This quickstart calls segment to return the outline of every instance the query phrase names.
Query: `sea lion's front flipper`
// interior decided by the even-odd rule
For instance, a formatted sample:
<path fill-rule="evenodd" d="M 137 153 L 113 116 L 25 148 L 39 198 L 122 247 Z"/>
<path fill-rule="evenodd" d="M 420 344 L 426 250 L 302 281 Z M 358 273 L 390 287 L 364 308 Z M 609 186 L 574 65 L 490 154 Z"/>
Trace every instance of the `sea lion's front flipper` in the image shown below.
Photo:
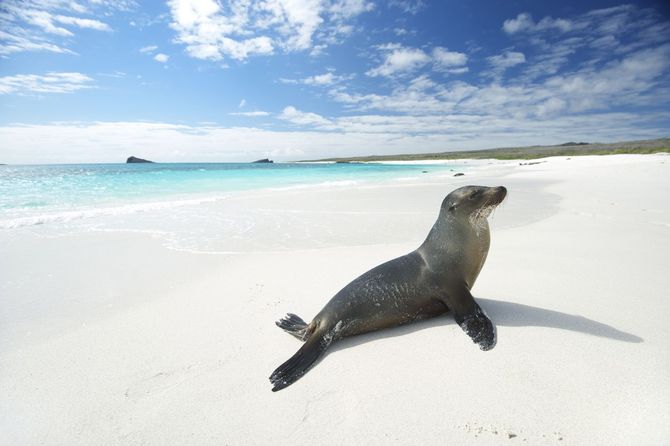
<path fill-rule="evenodd" d="M 453 311 L 455 320 L 467 335 L 472 339 L 474 343 L 478 344 L 481 350 L 487 351 L 495 347 L 496 341 L 496 332 L 495 327 L 492 322 L 486 315 L 479 305 L 477 304 L 467 288 L 464 287 L 457 292 L 453 292 L 445 298 L 447 306 Z"/>
<path fill-rule="evenodd" d="M 467 335 L 470 336 L 474 343 L 478 344 L 481 350 L 487 351 L 495 347 L 496 341 L 496 334 L 495 327 L 490 319 L 486 316 L 478 304 L 474 312 L 463 317 L 455 316 L 455 320 Z"/>

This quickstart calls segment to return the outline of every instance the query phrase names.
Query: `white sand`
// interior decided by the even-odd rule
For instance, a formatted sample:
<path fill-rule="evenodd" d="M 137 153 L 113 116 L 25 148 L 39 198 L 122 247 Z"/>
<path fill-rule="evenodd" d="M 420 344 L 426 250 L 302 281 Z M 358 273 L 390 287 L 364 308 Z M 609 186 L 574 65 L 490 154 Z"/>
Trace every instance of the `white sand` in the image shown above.
<path fill-rule="evenodd" d="M 364 187 L 265 192 L 247 195 L 237 206 L 262 209 L 281 217 L 256 232 L 249 252 L 234 254 L 197 254 L 166 249 L 160 239 L 141 234 L 96 232 L 44 238 L 39 229 L 0 233 L 0 440 L 2 444 L 94 445 L 351 444 L 472 444 L 661 445 L 670 442 L 670 156 L 662 155 L 552 158 L 541 164 L 471 162 L 477 168 L 460 178 L 434 176 Z M 273 321 L 290 311 L 309 319 L 347 282 L 374 265 L 414 249 L 425 238 L 445 194 L 461 184 L 507 185 L 511 195 L 491 219 L 493 245 L 473 293 L 498 327 L 498 345 L 490 352 L 481 352 L 448 316 L 409 326 L 341 341 L 302 379 L 282 392 L 272 393 L 267 378 L 272 370 L 296 351 L 300 343 L 274 326 Z"/>

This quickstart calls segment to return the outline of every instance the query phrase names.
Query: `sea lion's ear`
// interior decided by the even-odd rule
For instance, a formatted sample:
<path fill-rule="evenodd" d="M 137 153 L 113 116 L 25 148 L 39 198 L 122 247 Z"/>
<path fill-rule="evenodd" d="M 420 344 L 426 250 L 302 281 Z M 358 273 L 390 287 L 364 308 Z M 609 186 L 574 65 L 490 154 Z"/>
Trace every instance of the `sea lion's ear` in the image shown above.
<path fill-rule="evenodd" d="M 452 202 L 452 203 L 449 204 L 448 210 L 449 212 L 453 212 L 456 208 L 456 204 Z"/>

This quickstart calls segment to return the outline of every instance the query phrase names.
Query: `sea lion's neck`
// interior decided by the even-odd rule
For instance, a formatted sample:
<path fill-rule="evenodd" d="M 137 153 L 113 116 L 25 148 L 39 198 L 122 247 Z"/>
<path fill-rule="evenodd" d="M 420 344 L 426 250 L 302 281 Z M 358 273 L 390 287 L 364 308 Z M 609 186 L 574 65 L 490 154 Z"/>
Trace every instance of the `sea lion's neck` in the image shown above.
<path fill-rule="evenodd" d="M 468 216 L 456 215 L 441 212 L 423 244 L 417 249 L 433 271 L 440 271 L 457 268 L 464 271 L 471 286 L 480 271 L 488 252 L 490 241 L 489 227 L 486 218 L 474 220 Z"/>

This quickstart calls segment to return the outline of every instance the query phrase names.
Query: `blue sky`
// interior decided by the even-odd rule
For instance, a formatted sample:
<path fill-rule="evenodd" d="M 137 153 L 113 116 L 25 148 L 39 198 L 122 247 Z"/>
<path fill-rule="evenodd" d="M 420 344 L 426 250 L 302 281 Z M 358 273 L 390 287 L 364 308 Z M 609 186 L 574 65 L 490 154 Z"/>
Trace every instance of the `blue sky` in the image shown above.
<path fill-rule="evenodd" d="M 581 141 L 612 141 L 670 136 L 670 12 L 663 2 L 570 1 L 558 2 L 519 1 L 335 0 L 265 0 L 259 1 L 171 0 L 167 2 L 136 2 L 132 0 L 4 0 L 0 5 L 0 162 L 19 163 L 85 162 L 117 162 L 132 154 L 162 161 L 245 161 L 268 156 L 281 161 L 331 156 L 425 152 Z"/>

